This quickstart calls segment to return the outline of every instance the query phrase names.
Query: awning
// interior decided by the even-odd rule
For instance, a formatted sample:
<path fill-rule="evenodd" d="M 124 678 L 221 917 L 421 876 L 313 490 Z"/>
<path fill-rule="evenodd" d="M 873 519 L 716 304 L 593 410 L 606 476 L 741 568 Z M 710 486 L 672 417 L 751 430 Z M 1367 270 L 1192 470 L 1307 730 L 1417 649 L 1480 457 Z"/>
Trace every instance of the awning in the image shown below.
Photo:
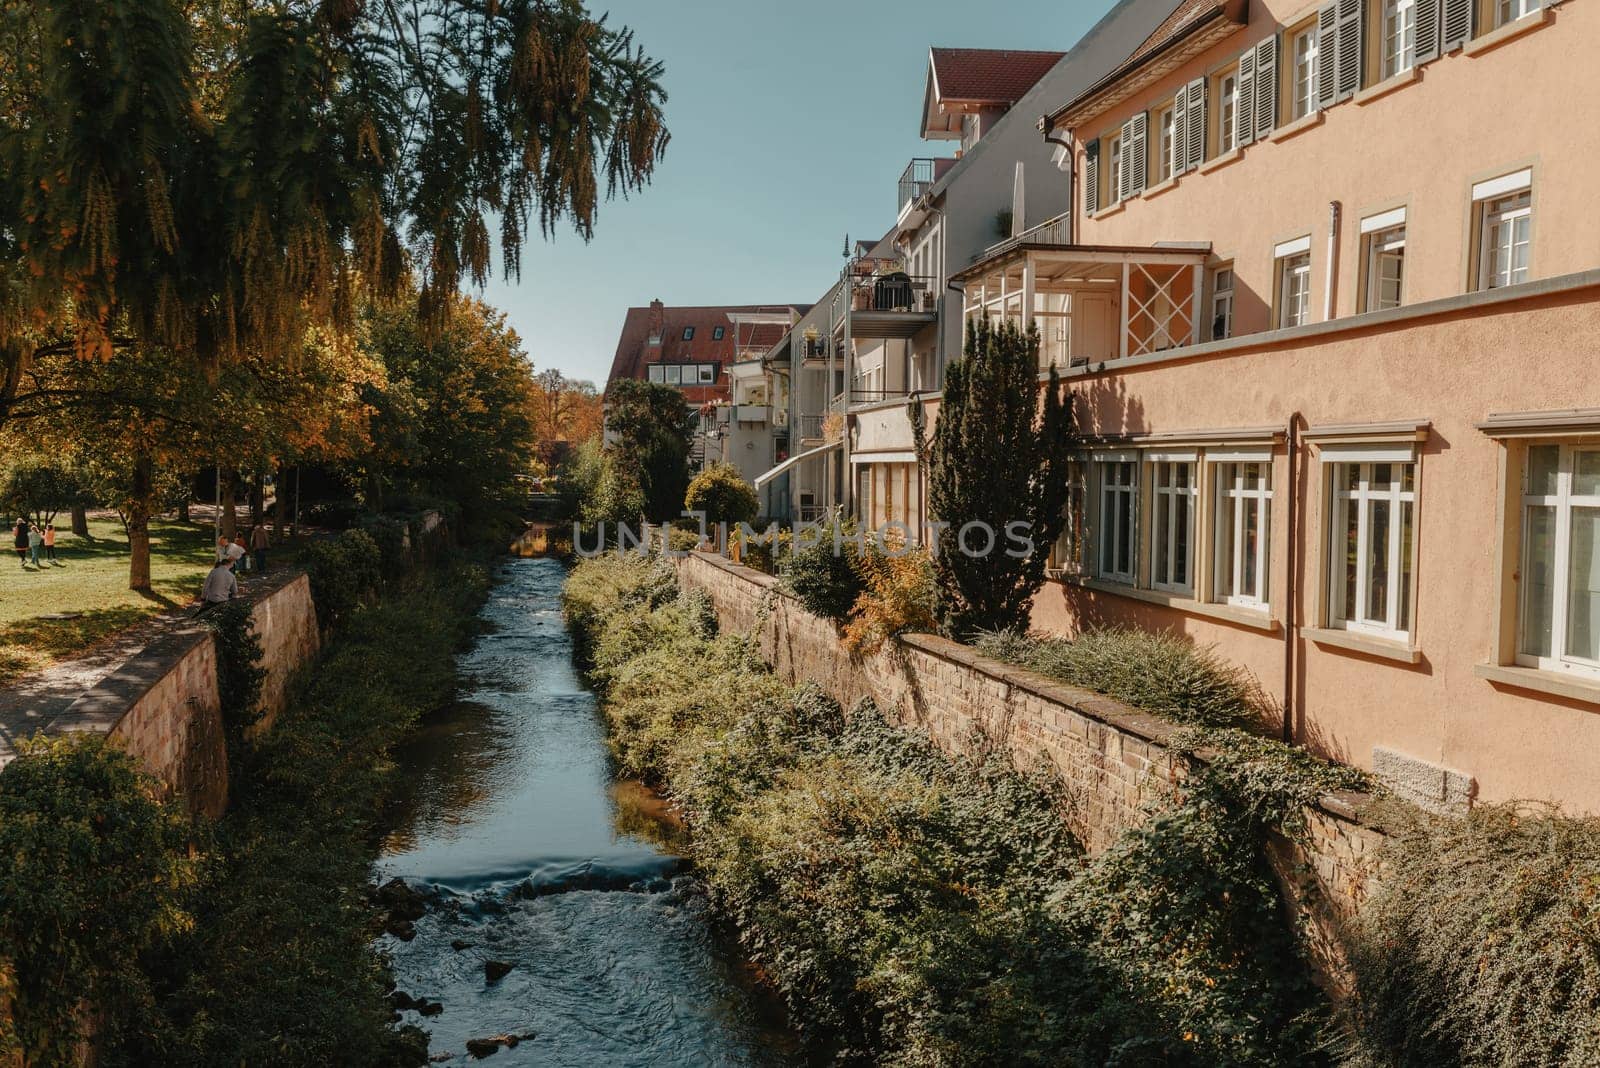
<path fill-rule="evenodd" d="M 842 439 L 797 454 L 756 478 L 754 484 L 758 489 L 805 460 L 818 457 L 831 450 L 842 448 L 843 443 Z"/>

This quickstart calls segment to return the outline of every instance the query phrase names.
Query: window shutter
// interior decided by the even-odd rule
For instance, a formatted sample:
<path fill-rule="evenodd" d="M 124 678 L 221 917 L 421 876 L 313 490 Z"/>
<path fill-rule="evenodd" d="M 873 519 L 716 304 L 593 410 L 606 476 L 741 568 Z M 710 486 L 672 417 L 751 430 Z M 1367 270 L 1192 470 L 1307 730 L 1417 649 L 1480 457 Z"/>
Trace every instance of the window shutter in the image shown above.
<path fill-rule="evenodd" d="M 1441 51 L 1446 52 L 1462 46 L 1471 39 L 1474 28 L 1475 5 L 1474 0 L 1442 0 L 1440 20 L 1441 28 Z"/>
<path fill-rule="evenodd" d="M 1254 138 L 1254 114 L 1256 67 L 1256 51 L 1252 48 L 1243 53 L 1239 61 L 1234 122 L 1235 126 L 1235 143 L 1240 146 L 1250 143 Z"/>
<path fill-rule="evenodd" d="M 1133 155 L 1133 119 L 1128 119 L 1121 127 L 1119 132 L 1120 144 L 1117 173 L 1114 179 L 1116 183 L 1117 194 L 1115 199 L 1120 200 L 1129 196 L 1131 189 L 1131 162 Z"/>
<path fill-rule="evenodd" d="M 1277 125 L 1277 111 L 1279 99 L 1279 81 L 1277 69 L 1279 38 L 1275 35 L 1257 45 L 1255 65 L 1256 98 L 1254 105 L 1255 137 L 1259 139 L 1268 136 Z"/>
<path fill-rule="evenodd" d="M 1204 161 L 1206 124 L 1206 78 L 1201 78 L 1189 83 L 1185 90 L 1187 98 L 1185 142 L 1186 169 L 1195 169 Z"/>
<path fill-rule="evenodd" d="M 1173 104 L 1172 151 L 1172 175 L 1176 176 L 1188 170 L 1186 145 L 1187 129 L 1186 121 L 1187 109 L 1187 88 L 1180 88 L 1176 94 Z"/>
<path fill-rule="evenodd" d="M 1364 22 L 1365 0 L 1337 0 L 1338 12 L 1338 77 L 1337 94 L 1339 99 L 1352 95 L 1360 89 L 1363 83 Z"/>
<path fill-rule="evenodd" d="M 1100 177 L 1099 172 L 1099 163 L 1100 145 L 1098 140 L 1086 144 L 1084 171 L 1084 209 L 1087 214 L 1092 214 L 1098 210 Z"/>
<path fill-rule="evenodd" d="M 1338 85 L 1337 38 L 1338 8 L 1336 3 L 1329 3 L 1318 11 L 1318 51 L 1316 69 L 1317 84 L 1316 93 L 1318 107 L 1323 108 L 1332 104 L 1337 98 Z"/>
<path fill-rule="evenodd" d="M 1415 51 L 1415 66 L 1436 58 L 1440 53 L 1439 44 L 1439 31 L 1441 0 L 1416 0 L 1414 13 Z"/>
<path fill-rule="evenodd" d="M 1126 169 L 1127 181 L 1124 187 L 1124 196 L 1134 196 L 1143 192 L 1147 184 L 1148 160 L 1148 139 L 1149 113 L 1141 112 L 1131 118 L 1125 126 L 1123 136 L 1123 161 Z"/>

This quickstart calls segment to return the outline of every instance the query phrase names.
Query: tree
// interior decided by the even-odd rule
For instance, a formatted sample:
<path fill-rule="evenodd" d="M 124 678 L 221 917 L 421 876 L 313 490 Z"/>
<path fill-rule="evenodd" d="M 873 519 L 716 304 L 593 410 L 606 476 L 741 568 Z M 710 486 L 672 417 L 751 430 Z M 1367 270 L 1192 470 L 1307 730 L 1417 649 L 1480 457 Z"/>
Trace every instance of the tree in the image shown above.
<path fill-rule="evenodd" d="M 42 527 L 52 522 L 59 511 L 87 507 L 93 503 L 83 471 L 59 458 L 36 453 L 23 453 L 10 459 L 0 471 L 0 500 L 6 507 L 30 516 L 35 526 Z"/>
<path fill-rule="evenodd" d="M 622 380 L 611 387 L 606 397 L 608 408 L 607 427 L 616 437 L 615 451 L 620 464 L 635 473 L 643 494 L 645 518 L 652 522 L 666 522 L 679 517 L 688 486 L 691 427 L 689 412 L 681 392 L 670 386 L 635 380 Z"/>
<path fill-rule="evenodd" d="M 759 500 L 754 487 L 749 484 L 733 464 L 718 462 L 694 477 L 686 493 L 684 508 L 689 511 L 704 513 L 708 525 L 750 523 L 755 520 L 759 507 Z"/>
<path fill-rule="evenodd" d="M 560 370 L 551 368 L 535 374 L 536 417 L 537 429 L 541 443 L 564 442 L 578 444 L 600 433 L 602 419 L 600 396 L 593 383 L 568 379 Z"/>
<path fill-rule="evenodd" d="M 107 360 L 116 352 L 208 369 L 249 356 L 292 363 L 309 326 L 348 330 L 363 300 L 395 300 L 416 280 L 424 320 L 439 323 L 463 280 L 485 284 L 494 250 L 488 220 L 499 220 L 498 253 L 506 277 L 519 277 L 524 239 L 534 226 L 547 237 L 564 222 L 589 239 L 600 200 L 644 188 L 666 148 L 660 64 L 576 0 L 54 0 L 0 5 L 0 313 L 0 425 L 9 417 L 26 368 L 41 354 L 66 351 Z"/>
<path fill-rule="evenodd" d="M 979 630 L 1026 626 L 1034 594 L 1043 583 L 1047 546 L 1059 536 L 1064 523 L 1068 463 L 1074 442 L 1070 398 L 1064 396 L 1053 367 L 1041 402 L 1037 383 L 1038 331 L 1023 332 L 1009 322 L 996 328 L 983 319 L 968 325 L 964 357 L 950 365 L 932 442 L 929 501 L 931 516 L 949 525 L 934 555 L 934 571 L 939 587 L 941 624 L 950 635 L 964 638 Z M 1033 550 L 1019 557 L 1008 555 L 1007 526 L 1024 522 Z M 990 532 L 987 536 L 975 527 L 964 540 L 960 533 L 969 524 L 981 524 Z"/>

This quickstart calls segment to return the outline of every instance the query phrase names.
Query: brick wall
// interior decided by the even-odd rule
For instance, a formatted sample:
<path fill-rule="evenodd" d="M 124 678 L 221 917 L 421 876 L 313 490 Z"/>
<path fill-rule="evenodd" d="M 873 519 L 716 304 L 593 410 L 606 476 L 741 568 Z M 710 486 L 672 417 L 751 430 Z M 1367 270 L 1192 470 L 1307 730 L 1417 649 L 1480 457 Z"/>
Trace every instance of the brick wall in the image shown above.
<path fill-rule="evenodd" d="M 1098 852 L 1145 818 L 1148 804 L 1172 793 L 1187 773 L 1188 762 L 1165 747 L 1174 726 L 1116 701 L 977 654 L 972 648 L 932 635 L 907 635 L 865 658 L 853 657 L 841 644 L 833 624 L 809 613 L 777 588 L 776 579 L 708 554 L 694 553 L 678 562 L 681 585 L 707 593 L 725 630 L 758 636 L 764 657 L 785 682 L 815 681 L 847 707 L 868 696 L 894 721 L 923 728 L 948 752 L 973 752 L 979 747 L 1005 747 L 1020 767 L 1047 760 L 1063 778 L 1072 801 L 1069 820 L 1089 851 Z M 1268 854 L 1302 928 L 1307 948 L 1334 994 L 1343 992 L 1347 973 L 1339 931 L 1372 889 L 1375 854 L 1383 832 L 1361 820 L 1369 799 L 1361 795 L 1330 796 L 1306 815 L 1309 829 L 1306 845 L 1278 836 Z"/>

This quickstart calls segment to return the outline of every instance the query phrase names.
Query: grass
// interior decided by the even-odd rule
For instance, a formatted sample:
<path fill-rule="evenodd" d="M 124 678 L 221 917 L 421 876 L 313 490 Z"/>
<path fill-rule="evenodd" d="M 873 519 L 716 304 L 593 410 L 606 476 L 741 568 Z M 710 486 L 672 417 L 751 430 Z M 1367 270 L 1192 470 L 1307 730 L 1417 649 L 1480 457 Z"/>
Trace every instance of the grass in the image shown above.
<path fill-rule="evenodd" d="M 23 570 L 17 562 L 8 536 L 0 562 L 0 685 L 79 652 L 152 615 L 182 605 L 197 594 L 214 558 L 211 525 L 156 518 L 150 523 L 152 591 L 144 593 L 128 590 L 129 546 L 120 522 L 113 518 L 89 520 L 89 539 L 74 538 L 64 521 L 57 526 L 57 555 L 62 566 Z M 41 617 L 61 613 L 77 614 L 72 620 L 50 620 Z"/>

